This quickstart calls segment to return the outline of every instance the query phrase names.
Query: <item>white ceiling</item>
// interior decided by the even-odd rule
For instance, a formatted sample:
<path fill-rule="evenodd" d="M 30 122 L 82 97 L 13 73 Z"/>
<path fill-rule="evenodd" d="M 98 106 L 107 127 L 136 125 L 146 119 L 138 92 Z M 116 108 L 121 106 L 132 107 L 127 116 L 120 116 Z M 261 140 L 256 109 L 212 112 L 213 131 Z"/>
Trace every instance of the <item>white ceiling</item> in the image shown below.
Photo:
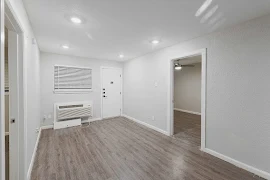
<path fill-rule="evenodd" d="M 180 42 L 206 34 L 216 30 L 270 13 L 270 0 L 214 0 L 208 10 L 218 5 L 218 10 L 204 23 L 199 23 L 206 12 L 199 17 L 195 17 L 196 12 L 205 0 L 24 0 L 25 5 L 35 34 L 41 51 L 70 55 L 100 59 L 113 60 L 128 60 L 156 50 L 176 44 Z M 79 15 L 87 21 L 81 25 L 75 25 L 66 20 L 69 15 Z M 155 46 L 148 42 L 156 38 L 162 42 L 159 45 Z M 71 48 L 67 50 L 60 48 L 61 44 L 69 44 Z M 210 24 L 210 22 L 221 15 L 223 16 L 214 24 Z M 121 53 L 125 54 L 125 58 L 121 59 L 117 56 Z"/>

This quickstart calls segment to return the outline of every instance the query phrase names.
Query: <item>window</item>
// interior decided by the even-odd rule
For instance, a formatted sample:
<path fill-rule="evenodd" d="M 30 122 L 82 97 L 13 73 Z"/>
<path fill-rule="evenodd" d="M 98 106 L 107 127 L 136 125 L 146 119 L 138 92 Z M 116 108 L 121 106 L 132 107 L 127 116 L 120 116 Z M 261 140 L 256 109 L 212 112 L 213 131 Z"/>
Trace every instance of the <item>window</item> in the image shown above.
<path fill-rule="evenodd" d="M 57 92 L 84 92 L 91 91 L 92 89 L 92 69 L 88 68 L 73 67 L 65 66 L 61 66 L 55 65 L 54 68 L 54 91 Z"/>

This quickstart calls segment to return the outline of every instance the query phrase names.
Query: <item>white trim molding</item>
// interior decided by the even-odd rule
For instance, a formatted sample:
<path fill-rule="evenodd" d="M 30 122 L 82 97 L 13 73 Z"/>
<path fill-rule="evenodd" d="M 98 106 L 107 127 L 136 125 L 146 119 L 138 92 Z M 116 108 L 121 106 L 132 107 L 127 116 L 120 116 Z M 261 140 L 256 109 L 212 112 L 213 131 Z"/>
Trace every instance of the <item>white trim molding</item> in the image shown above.
<path fill-rule="evenodd" d="M 30 180 L 31 179 L 31 175 L 35 159 L 37 151 L 38 146 L 40 139 L 42 129 L 43 130 L 40 126 L 36 142 L 32 156 L 30 164 L 28 169 L 27 176 L 27 180 Z"/>
<path fill-rule="evenodd" d="M 196 115 L 201 115 L 201 113 L 199 112 L 197 112 L 186 110 L 175 108 L 174 109 L 174 110 L 183 112 Z"/>
<path fill-rule="evenodd" d="M 41 130 L 49 129 L 53 129 L 53 125 L 48 125 L 44 126 L 41 126 Z"/>
<path fill-rule="evenodd" d="M 169 136 L 171 135 L 167 132 L 154 126 L 147 123 L 141 121 L 137 119 L 124 114 L 122 114 L 122 116 L 137 123 L 147 127 L 154 130 L 167 136 Z"/>
<path fill-rule="evenodd" d="M 208 154 L 209 154 L 218 158 L 234 165 L 240 168 L 250 172 L 263 178 L 268 179 L 270 180 L 270 173 L 263 171 L 249 165 L 243 163 L 234 159 L 219 153 L 210 149 L 206 148 L 201 148 L 201 152 L 202 151 Z"/>
<path fill-rule="evenodd" d="M 5 179 L 5 136 L 4 137 L 5 131 L 5 117 L 4 115 L 5 111 L 4 106 L 5 108 L 4 100 L 3 102 L 5 92 L 4 91 L 4 47 L 4 36 L 1 34 L 4 34 L 4 19 L 5 15 L 4 10 L 4 0 L 0 0 L 0 34 L 1 32 L 0 41 L 0 85 L 0 179 Z"/>

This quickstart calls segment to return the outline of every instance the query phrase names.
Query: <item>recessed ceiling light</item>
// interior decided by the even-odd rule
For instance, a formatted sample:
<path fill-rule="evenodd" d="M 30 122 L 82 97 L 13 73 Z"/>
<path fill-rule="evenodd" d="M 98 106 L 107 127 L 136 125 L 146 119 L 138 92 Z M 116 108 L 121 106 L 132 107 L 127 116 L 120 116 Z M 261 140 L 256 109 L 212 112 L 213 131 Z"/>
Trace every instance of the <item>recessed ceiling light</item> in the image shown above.
<path fill-rule="evenodd" d="M 181 70 L 183 68 L 181 66 L 177 66 L 176 65 L 175 70 Z"/>
<path fill-rule="evenodd" d="M 71 17 L 70 18 L 71 22 L 73 22 L 75 24 L 81 24 L 82 23 L 82 19 L 78 18 L 80 17 L 73 16 Z"/>
<path fill-rule="evenodd" d="M 154 44 L 159 44 L 161 42 L 158 40 L 152 40 L 151 43 Z"/>
<path fill-rule="evenodd" d="M 124 58 L 124 55 L 122 54 L 119 55 L 120 58 Z"/>
<path fill-rule="evenodd" d="M 62 45 L 62 48 L 65 49 L 69 49 L 69 46 L 67 45 Z"/>

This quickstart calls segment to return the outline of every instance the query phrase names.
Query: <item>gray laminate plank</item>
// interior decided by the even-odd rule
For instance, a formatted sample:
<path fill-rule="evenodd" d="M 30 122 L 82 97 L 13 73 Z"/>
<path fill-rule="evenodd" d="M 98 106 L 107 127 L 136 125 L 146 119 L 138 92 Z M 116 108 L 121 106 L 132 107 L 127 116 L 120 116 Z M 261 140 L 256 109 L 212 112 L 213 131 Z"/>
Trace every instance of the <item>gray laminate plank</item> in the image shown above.
<path fill-rule="evenodd" d="M 77 127 L 58 130 L 43 130 L 41 136 L 33 169 L 31 179 L 34 180 L 97 180 L 246 180 L 259 179 L 248 172 L 238 168 L 226 162 L 204 153 L 199 150 L 200 138 L 200 117 L 187 114 L 176 113 L 175 124 L 176 133 L 173 137 L 169 137 L 147 128 L 122 117 L 94 122 L 87 126 Z"/>

